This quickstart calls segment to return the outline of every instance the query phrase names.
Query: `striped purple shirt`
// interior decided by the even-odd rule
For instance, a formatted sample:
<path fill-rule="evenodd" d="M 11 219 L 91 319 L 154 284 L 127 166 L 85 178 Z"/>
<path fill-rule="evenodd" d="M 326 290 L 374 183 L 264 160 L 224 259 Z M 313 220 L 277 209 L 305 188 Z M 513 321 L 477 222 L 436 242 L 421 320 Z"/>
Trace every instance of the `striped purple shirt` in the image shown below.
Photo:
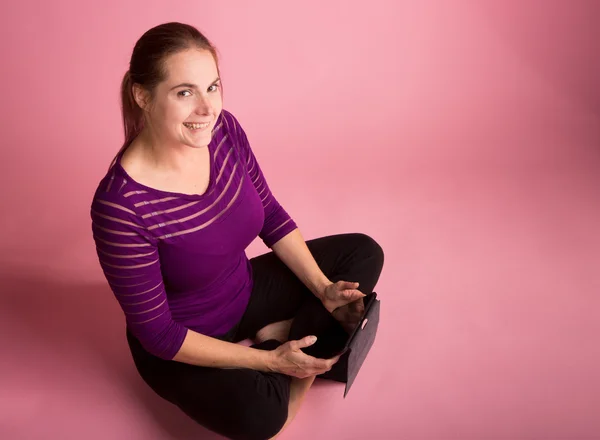
<path fill-rule="evenodd" d="M 209 185 L 204 195 L 188 195 L 157 190 L 133 181 L 120 165 L 120 155 L 98 186 L 91 207 L 92 228 L 101 267 L 125 315 L 127 326 L 149 352 L 164 359 L 172 359 L 181 347 L 188 328 L 209 336 L 223 335 L 239 321 L 245 310 L 253 284 L 251 268 L 245 249 L 258 235 L 269 248 L 297 227 L 295 222 L 273 196 L 262 173 L 242 127 L 230 112 L 222 110 L 215 126 L 210 145 L 211 172 Z"/>

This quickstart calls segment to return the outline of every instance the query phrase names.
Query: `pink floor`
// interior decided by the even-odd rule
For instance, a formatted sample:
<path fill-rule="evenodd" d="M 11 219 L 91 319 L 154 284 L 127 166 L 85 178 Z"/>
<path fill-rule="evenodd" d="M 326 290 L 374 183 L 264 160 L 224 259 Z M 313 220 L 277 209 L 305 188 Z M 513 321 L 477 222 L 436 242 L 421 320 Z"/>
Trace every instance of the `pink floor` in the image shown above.
<path fill-rule="evenodd" d="M 347 399 L 342 399 L 343 385 L 321 381 L 313 387 L 297 419 L 282 438 L 411 439 L 593 439 L 600 435 L 598 416 L 600 405 L 599 367 L 600 263 L 600 180 L 599 161 L 536 170 L 435 173 L 399 177 L 394 194 L 381 194 L 367 205 L 374 213 L 368 224 L 388 254 L 379 289 L 382 301 L 382 321 L 377 341 Z M 5 294 L 2 299 L 0 332 L 3 349 L 0 429 L 5 439 L 169 439 L 215 438 L 150 392 L 136 374 L 123 338 L 121 316 L 104 284 L 94 282 L 61 280 L 40 268 L 32 272 L 5 265 L 1 282 Z M 375 209 L 384 200 L 389 200 L 388 209 Z"/>

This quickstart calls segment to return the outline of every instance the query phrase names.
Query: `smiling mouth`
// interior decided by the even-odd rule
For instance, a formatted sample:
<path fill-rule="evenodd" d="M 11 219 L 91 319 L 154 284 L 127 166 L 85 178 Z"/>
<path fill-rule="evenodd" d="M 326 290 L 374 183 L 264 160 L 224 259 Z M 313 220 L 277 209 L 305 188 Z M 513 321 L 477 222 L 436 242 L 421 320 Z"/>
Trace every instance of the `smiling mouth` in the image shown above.
<path fill-rule="evenodd" d="M 206 128 L 211 124 L 208 122 L 204 123 L 183 123 L 183 125 L 187 128 L 191 130 L 201 130 Z"/>

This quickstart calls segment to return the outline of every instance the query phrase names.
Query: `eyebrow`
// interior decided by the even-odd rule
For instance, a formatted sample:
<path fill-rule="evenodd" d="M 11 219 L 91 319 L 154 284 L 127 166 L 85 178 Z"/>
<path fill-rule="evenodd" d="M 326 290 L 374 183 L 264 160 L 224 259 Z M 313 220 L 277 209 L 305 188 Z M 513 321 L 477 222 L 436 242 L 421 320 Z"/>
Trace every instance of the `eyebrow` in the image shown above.
<path fill-rule="evenodd" d="M 182 83 L 180 84 L 175 86 L 170 89 L 170 91 L 174 90 L 174 89 L 182 87 L 186 87 L 191 88 L 198 89 L 198 86 L 194 84 L 190 83 Z M 220 81 L 220 77 L 216 78 L 211 84 L 212 85 Z"/>

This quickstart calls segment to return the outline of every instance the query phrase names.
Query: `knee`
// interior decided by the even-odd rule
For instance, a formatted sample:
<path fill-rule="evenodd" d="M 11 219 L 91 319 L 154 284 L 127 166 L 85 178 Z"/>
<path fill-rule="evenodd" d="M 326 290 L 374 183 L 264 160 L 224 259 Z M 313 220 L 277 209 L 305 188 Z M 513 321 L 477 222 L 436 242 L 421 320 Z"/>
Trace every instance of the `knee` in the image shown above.
<path fill-rule="evenodd" d="M 205 407 L 192 409 L 179 405 L 185 413 L 202 426 L 231 440 L 265 440 L 270 439 L 279 433 L 287 421 L 288 413 L 288 403 L 279 402 L 269 399 L 249 399 L 238 396 L 234 401 L 228 401 L 225 407 L 221 407 L 216 413 L 209 410 Z"/>
<path fill-rule="evenodd" d="M 384 252 L 381 246 L 378 242 L 368 235 L 363 233 L 354 233 L 354 238 L 356 241 L 358 247 L 365 257 L 365 258 L 374 260 L 379 267 L 383 266 L 384 258 Z"/>
<path fill-rule="evenodd" d="M 279 404 L 276 402 L 269 402 L 261 403 L 255 402 L 251 405 L 242 414 L 238 414 L 238 426 L 236 430 L 240 435 L 232 437 L 247 440 L 265 440 L 270 439 L 280 432 L 287 420 L 288 414 L 288 405 L 283 403 Z"/>

